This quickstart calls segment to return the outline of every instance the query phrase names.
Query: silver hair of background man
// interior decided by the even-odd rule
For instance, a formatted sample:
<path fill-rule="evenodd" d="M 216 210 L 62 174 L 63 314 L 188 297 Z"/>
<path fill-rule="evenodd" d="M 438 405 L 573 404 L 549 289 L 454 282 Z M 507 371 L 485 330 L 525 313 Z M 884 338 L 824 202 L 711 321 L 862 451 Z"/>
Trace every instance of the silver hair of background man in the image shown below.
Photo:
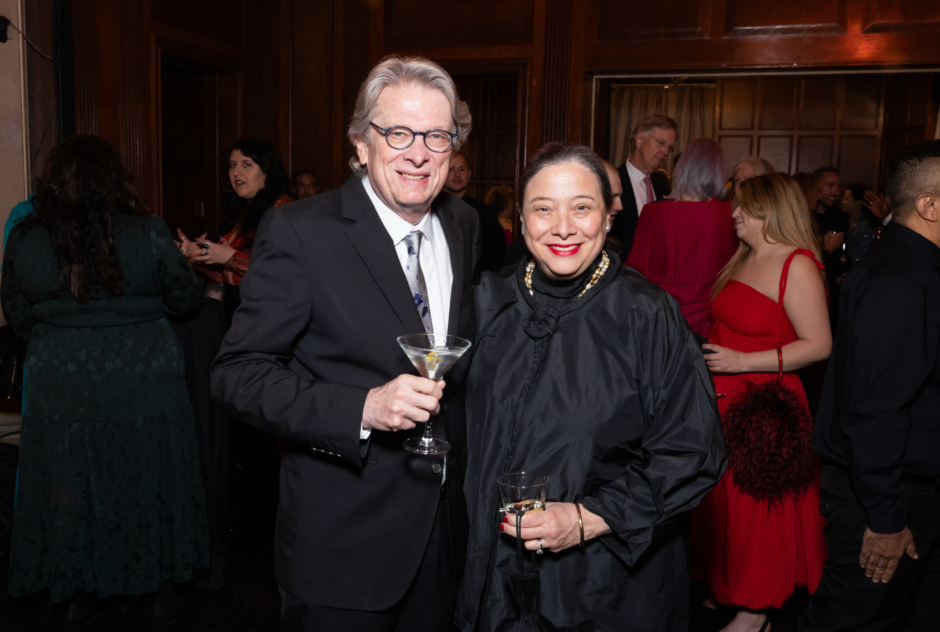
<path fill-rule="evenodd" d="M 457 152 L 464 146 L 472 127 L 471 115 L 467 104 L 459 99 L 455 85 L 449 74 L 436 63 L 421 57 L 404 57 L 396 55 L 389 55 L 373 68 L 359 90 L 355 109 L 348 130 L 348 137 L 355 149 L 357 141 L 365 141 L 373 132 L 370 123 L 376 115 L 377 102 L 382 91 L 387 87 L 408 86 L 414 85 L 438 90 L 448 99 L 457 135 L 453 142 L 452 151 Z M 355 152 L 350 159 L 350 166 L 355 176 L 362 177 L 367 173 L 366 165 L 359 162 L 358 156 Z M 385 122 L 392 125 L 396 122 Z"/>

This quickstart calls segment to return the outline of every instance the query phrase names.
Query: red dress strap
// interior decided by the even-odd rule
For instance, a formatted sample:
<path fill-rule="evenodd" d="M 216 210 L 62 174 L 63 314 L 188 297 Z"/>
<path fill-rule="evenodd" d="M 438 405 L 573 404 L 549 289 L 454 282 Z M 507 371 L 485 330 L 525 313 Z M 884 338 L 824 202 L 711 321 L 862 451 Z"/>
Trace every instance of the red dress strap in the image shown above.
<path fill-rule="evenodd" d="M 776 346 L 778 357 L 778 374 L 782 376 L 783 372 L 783 364 L 781 343 L 782 329 L 782 320 L 784 312 L 784 306 L 783 302 L 787 284 L 789 268 L 796 255 L 801 254 L 810 258 L 821 271 L 825 268 L 816 258 L 813 252 L 807 249 L 797 248 L 789 255 L 784 264 L 781 275 L 779 284 L 778 303 L 778 319 L 776 335 Z"/>

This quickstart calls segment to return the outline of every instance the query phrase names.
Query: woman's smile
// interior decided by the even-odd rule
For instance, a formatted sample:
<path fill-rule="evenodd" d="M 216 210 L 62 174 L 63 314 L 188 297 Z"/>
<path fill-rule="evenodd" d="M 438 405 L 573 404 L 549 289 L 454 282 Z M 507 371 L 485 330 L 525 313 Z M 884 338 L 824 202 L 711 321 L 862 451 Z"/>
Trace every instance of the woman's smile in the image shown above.
<path fill-rule="evenodd" d="M 582 244 L 550 244 L 546 247 L 555 255 L 565 257 L 575 255 L 579 250 Z"/>

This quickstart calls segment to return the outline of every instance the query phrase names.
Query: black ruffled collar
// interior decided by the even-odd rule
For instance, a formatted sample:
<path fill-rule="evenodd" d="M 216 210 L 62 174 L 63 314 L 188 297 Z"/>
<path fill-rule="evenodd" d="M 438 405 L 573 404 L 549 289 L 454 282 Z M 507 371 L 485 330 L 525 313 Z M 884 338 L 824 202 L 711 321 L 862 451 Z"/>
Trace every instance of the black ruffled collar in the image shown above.
<path fill-rule="evenodd" d="M 557 328 L 559 318 L 564 314 L 576 308 L 606 285 L 617 273 L 621 265 L 620 259 L 616 254 L 608 252 L 610 263 L 609 269 L 594 287 L 583 295 L 579 295 L 589 281 L 602 258 L 602 252 L 587 270 L 576 278 L 563 281 L 554 281 L 544 276 L 536 266 L 532 276 L 533 291 L 531 294 L 525 282 L 525 272 L 529 261 L 523 260 L 519 265 L 516 276 L 519 289 L 532 311 L 524 317 L 523 328 L 530 337 L 537 339 L 551 335 Z"/>

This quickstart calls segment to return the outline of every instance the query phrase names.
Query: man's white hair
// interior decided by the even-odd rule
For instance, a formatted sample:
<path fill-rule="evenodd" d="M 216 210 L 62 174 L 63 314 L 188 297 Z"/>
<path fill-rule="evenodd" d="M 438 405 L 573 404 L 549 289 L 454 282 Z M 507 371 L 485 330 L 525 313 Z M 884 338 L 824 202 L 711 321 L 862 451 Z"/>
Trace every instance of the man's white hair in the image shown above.
<path fill-rule="evenodd" d="M 387 87 L 410 86 L 419 86 L 439 90 L 448 100 L 455 129 L 449 130 L 458 134 L 453 143 L 452 150 L 457 153 L 465 143 L 470 132 L 472 123 L 469 106 L 458 98 L 456 87 L 450 75 L 436 63 L 421 57 L 406 57 L 392 55 L 385 58 L 373 68 L 360 88 L 355 109 L 348 130 L 348 136 L 355 149 L 357 141 L 365 141 L 373 131 L 370 123 L 376 115 L 377 102 L 382 91 Z M 350 160 L 350 167 L 356 176 L 363 177 L 367 172 L 366 165 L 359 162 L 358 156 L 355 152 Z"/>

